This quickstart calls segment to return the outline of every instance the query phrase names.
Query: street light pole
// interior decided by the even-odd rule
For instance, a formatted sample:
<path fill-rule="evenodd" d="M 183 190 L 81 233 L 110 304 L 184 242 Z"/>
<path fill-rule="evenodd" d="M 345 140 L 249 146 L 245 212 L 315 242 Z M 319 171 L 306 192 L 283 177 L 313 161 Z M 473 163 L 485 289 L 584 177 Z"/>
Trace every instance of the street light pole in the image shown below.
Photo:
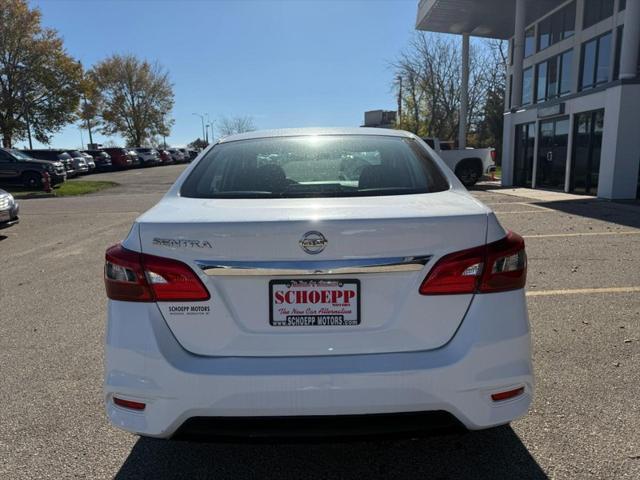
<path fill-rule="evenodd" d="M 192 115 L 196 115 L 196 116 L 200 117 L 202 126 L 202 138 L 204 141 L 205 135 L 205 129 L 204 116 L 200 114 L 196 113 L 192 113 Z"/>
<path fill-rule="evenodd" d="M 26 113 L 26 121 L 27 129 L 29 144 L 29 148 L 32 149 L 33 149 L 32 142 L 31 130 L 29 114 L 28 108 L 25 113 Z"/>

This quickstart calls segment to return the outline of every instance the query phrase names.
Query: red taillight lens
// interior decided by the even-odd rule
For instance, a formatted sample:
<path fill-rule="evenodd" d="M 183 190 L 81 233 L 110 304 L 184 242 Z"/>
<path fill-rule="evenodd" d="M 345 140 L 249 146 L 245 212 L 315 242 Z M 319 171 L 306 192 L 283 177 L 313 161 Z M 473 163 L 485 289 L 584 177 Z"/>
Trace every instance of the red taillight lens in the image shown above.
<path fill-rule="evenodd" d="M 526 258 L 524 238 L 510 231 L 505 238 L 487 245 L 487 254 L 486 269 L 483 274 L 479 289 L 480 293 L 486 293 L 504 291 L 524 288 L 526 281 L 527 258 Z"/>
<path fill-rule="evenodd" d="M 524 387 L 519 387 L 519 388 L 507 391 L 495 393 L 491 395 L 492 400 L 497 402 L 507 400 L 518 396 L 524 393 L 525 389 Z"/>
<path fill-rule="evenodd" d="M 421 294 L 428 295 L 486 293 L 513 290 L 523 288 L 526 281 L 526 258 L 524 240 L 517 234 L 509 232 L 505 238 L 487 245 L 449 254 L 441 258 L 431 270 L 421 285 L 419 290 Z"/>
<path fill-rule="evenodd" d="M 495 162 L 497 157 L 497 154 L 495 149 L 493 150 L 491 150 L 490 153 L 492 160 L 493 161 Z"/>
<path fill-rule="evenodd" d="M 204 301 L 210 298 L 209 292 L 189 266 L 176 260 L 130 251 L 118 244 L 107 249 L 105 260 L 105 284 L 108 298 L 115 300 L 147 302 L 160 301 Z"/>
<path fill-rule="evenodd" d="M 142 411 L 144 410 L 146 406 L 144 403 L 128 400 L 122 399 L 117 397 L 113 397 L 113 403 L 121 407 L 133 410 Z"/>
<path fill-rule="evenodd" d="M 441 258 L 431 270 L 429 274 L 420 287 L 420 293 L 424 295 L 457 294 L 474 293 L 477 289 L 478 281 L 483 270 L 485 258 L 485 246 L 453 253 Z"/>

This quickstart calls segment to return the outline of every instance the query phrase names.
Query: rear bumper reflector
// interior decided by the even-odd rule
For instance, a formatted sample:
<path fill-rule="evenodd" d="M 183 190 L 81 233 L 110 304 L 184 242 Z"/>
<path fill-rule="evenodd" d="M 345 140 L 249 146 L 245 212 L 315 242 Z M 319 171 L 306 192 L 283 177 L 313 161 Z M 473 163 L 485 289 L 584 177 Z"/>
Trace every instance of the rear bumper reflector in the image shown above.
<path fill-rule="evenodd" d="M 524 393 L 525 387 L 519 387 L 519 388 L 507 391 L 495 393 L 491 395 L 492 401 L 497 402 L 507 400 L 518 396 Z"/>
<path fill-rule="evenodd" d="M 140 411 L 145 410 L 146 404 L 139 402 L 128 400 L 122 399 L 114 396 L 113 399 L 114 404 L 121 407 L 132 410 Z"/>

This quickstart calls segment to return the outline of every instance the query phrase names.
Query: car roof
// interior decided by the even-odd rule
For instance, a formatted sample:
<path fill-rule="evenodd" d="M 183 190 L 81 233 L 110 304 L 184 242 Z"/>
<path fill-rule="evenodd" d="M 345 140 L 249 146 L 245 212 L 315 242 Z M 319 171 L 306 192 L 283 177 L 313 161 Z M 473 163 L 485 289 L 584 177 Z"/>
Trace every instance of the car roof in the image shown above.
<path fill-rule="evenodd" d="M 238 134 L 222 138 L 218 143 L 224 143 L 233 141 L 254 139 L 296 136 L 329 135 L 360 135 L 383 136 L 389 136 L 409 138 L 414 138 L 413 134 L 402 130 L 362 127 L 340 127 L 324 128 L 313 127 L 309 128 L 291 128 L 267 130 L 262 130 Z"/>

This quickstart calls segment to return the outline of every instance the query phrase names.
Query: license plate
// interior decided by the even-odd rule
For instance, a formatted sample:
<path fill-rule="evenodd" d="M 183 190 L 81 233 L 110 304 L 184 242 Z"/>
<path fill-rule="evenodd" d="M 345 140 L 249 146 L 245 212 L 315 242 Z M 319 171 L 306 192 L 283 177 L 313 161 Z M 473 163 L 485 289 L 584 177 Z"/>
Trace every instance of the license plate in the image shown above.
<path fill-rule="evenodd" d="M 360 284 L 359 280 L 302 279 L 304 280 L 271 280 L 269 284 L 270 325 L 278 327 L 295 327 L 318 326 L 328 327 L 339 326 L 354 326 L 360 324 Z"/>
<path fill-rule="evenodd" d="M 10 221 L 10 212 L 7 210 L 3 210 L 5 211 L 0 211 L 0 222 Z"/>

